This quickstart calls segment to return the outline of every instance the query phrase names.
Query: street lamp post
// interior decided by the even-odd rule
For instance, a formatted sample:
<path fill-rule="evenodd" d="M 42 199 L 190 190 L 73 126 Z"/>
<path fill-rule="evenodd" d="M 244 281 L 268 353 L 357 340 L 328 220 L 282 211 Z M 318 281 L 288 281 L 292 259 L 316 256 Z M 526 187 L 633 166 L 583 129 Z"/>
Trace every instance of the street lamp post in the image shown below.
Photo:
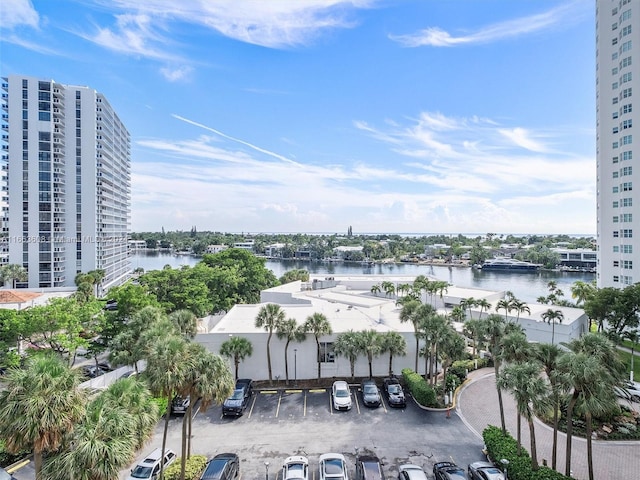
<path fill-rule="evenodd" d="M 509 460 L 503 458 L 503 459 L 500 460 L 504 468 L 505 478 L 505 480 L 508 480 L 508 475 L 507 471 L 509 463 L 510 463 Z"/>
<path fill-rule="evenodd" d="M 269 466 L 269 462 L 267 461 L 264 462 L 265 468 L 265 480 L 268 480 L 269 478 L 269 472 L 268 474 Z"/>
<path fill-rule="evenodd" d="M 297 349 L 294 349 L 294 382 L 297 383 Z"/>

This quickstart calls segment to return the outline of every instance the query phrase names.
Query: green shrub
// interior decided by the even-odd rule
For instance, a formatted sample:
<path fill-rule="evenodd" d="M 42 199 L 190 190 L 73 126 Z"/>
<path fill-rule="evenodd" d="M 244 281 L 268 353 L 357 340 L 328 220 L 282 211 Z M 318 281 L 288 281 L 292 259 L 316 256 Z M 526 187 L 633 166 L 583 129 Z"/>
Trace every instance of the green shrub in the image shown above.
<path fill-rule="evenodd" d="M 538 470 L 532 470 L 530 455 L 524 447 L 521 450 L 521 454 L 517 456 L 517 441 L 509 434 L 503 434 L 502 430 L 495 426 L 488 426 L 483 432 L 483 438 L 488 456 L 495 462 L 504 459 L 509 460 L 508 471 L 508 476 L 510 480 L 569 480 L 570 478 L 554 470 L 544 466 L 539 467 Z"/>
<path fill-rule="evenodd" d="M 187 459 L 185 469 L 185 480 L 197 480 L 204 469 L 208 459 L 202 455 L 193 455 Z M 164 474 L 164 480 L 177 480 L 180 478 L 181 464 L 181 457 L 178 457 L 175 462 L 165 469 Z"/>
<path fill-rule="evenodd" d="M 438 407 L 438 404 L 435 391 L 424 379 L 421 375 L 406 367 L 402 372 L 405 383 L 408 387 L 411 394 L 420 405 L 431 407 Z"/>

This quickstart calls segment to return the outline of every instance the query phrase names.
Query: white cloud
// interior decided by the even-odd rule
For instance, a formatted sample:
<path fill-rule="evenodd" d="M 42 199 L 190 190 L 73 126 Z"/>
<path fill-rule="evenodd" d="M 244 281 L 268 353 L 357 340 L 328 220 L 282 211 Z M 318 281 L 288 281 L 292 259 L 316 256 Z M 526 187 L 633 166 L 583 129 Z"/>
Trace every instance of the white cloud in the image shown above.
<path fill-rule="evenodd" d="M 184 65 L 176 68 L 162 67 L 160 70 L 162 74 L 167 80 L 171 82 L 175 82 L 185 80 L 189 77 L 193 70 L 192 67 Z"/>
<path fill-rule="evenodd" d="M 401 35 L 391 35 L 388 37 L 406 47 L 430 46 L 435 47 L 450 47 L 462 45 L 488 43 L 530 34 L 566 24 L 580 15 L 584 8 L 584 0 L 578 0 L 554 8 L 542 13 L 505 21 L 486 26 L 468 34 L 456 36 L 438 27 L 429 27 L 416 33 Z"/>
<path fill-rule="evenodd" d="M 541 143 L 532 138 L 531 137 L 531 133 L 525 129 L 517 127 L 518 128 L 506 129 L 497 129 L 498 134 L 499 133 L 511 141 L 516 145 L 525 149 L 535 152 L 543 152 L 548 151 L 547 147 Z"/>
<path fill-rule="evenodd" d="M 500 131 L 524 131 L 518 138 L 548 139 L 548 134 L 525 128 L 500 125 L 490 119 L 448 117 L 440 113 L 423 112 L 415 120 L 385 121 L 383 131 L 363 122 L 353 123 L 359 131 L 388 146 L 390 155 L 396 155 L 391 168 L 363 162 L 338 165 L 310 165 L 303 161 L 293 162 L 279 153 L 258 146 L 250 141 L 237 139 L 208 126 L 176 116 L 181 120 L 209 133 L 189 140 L 147 139 L 136 143 L 138 160 L 147 157 L 153 161 L 134 163 L 133 230 L 159 230 L 162 225 L 152 223 L 161 221 L 176 228 L 189 228 L 195 224 L 198 228 L 231 231 L 334 231 L 340 225 L 352 225 L 360 231 L 417 232 L 485 232 L 488 224 L 495 231 L 545 233 L 563 224 L 565 233 L 590 233 L 594 224 L 593 159 L 551 150 L 538 140 L 545 154 L 524 149 Z M 402 148 L 410 151 L 423 150 L 423 156 L 407 156 Z M 443 155 L 441 145 L 448 145 L 452 156 Z"/>
<path fill-rule="evenodd" d="M 0 24 L 3 29 L 12 29 L 19 26 L 26 26 L 34 28 L 38 28 L 39 24 L 39 16 L 30 0 L 2 0 L 3 7 L 0 10 Z"/>

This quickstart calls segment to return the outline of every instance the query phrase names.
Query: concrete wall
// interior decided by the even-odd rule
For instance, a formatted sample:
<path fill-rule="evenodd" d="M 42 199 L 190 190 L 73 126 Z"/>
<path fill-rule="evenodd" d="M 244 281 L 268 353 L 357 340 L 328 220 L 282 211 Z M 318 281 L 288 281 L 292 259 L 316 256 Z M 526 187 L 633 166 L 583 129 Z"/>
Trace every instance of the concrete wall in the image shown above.
<path fill-rule="evenodd" d="M 310 379 L 317 378 L 316 344 L 314 335 L 308 335 L 307 340 L 301 343 L 290 343 L 288 351 L 289 373 L 289 378 L 293 380 L 296 373 L 298 379 Z M 249 340 L 253 347 L 253 354 L 239 365 L 238 376 L 251 378 L 255 380 L 268 380 L 267 354 L 267 333 L 259 332 L 240 335 Z M 285 342 L 277 338 L 274 333 L 271 342 L 271 355 L 273 379 L 278 377 L 285 380 L 285 363 L 284 354 Z M 321 377 L 326 378 L 350 378 L 350 363 L 346 358 L 335 356 L 335 363 L 321 363 Z M 393 357 L 393 371 L 398 376 L 403 368 L 413 368 L 415 361 L 415 337 L 411 332 L 403 334 L 407 344 L 407 357 Z M 212 333 L 205 333 L 196 335 L 195 341 L 202 344 L 211 352 L 219 354 L 220 346 L 230 338 L 230 334 Z M 379 377 L 388 375 L 388 369 L 389 357 L 387 353 L 375 358 L 372 364 L 373 375 Z M 369 375 L 367 357 L 361 356 L 355 364 L 355 376 L 361 377 Z M 321 337 L 320 342 L 330 342 L 335 340 L 336 335 Z M 424 374 L 424 358 L 419 358 L 419 371 Z M 230 369 L 234 372 L 233 362 L 229 360 Z"/>

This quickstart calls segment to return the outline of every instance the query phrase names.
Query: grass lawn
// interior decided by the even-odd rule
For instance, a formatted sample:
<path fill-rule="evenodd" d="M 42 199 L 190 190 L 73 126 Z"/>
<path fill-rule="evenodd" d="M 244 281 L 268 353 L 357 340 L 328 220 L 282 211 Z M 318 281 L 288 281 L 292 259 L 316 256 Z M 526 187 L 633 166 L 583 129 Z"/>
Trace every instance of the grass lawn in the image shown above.
<path fill-rule="evenodd" d="M 619 350 L 619 354 L 621 359 L 626 367 L 626 378 L 630 378 L 628 376 L 631 369 L 631 353 L 625 351 Z M 634 358 L 634 380 L 640 383 L 640 355 L 635 352 L 633 356 Z"/>
<path fill-rule="evenodd" d="M 628 340 L 624 340 L 621 344 L 627 348 L 631 349 L 633 348 L 636 352 L 640 352 L 640 343 L 634 343 Z"/>

